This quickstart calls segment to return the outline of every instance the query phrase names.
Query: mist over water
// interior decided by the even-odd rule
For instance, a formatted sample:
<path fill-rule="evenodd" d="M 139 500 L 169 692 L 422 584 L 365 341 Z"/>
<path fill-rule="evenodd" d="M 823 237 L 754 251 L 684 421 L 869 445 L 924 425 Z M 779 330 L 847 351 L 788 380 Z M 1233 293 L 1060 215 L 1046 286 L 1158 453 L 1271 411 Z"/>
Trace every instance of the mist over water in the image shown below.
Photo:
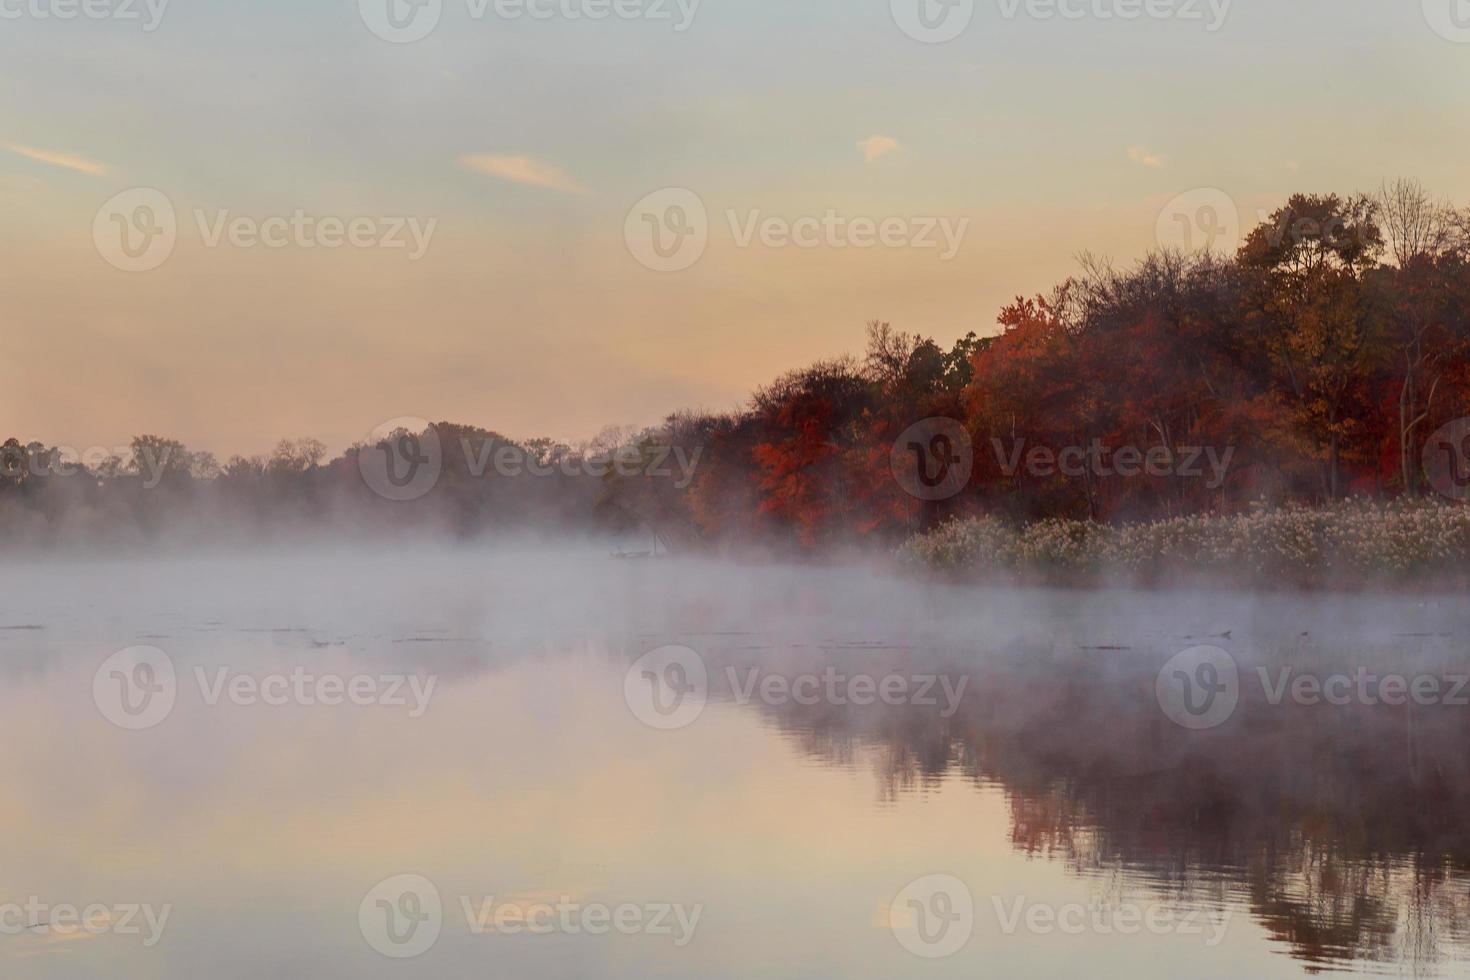
<path fill-rule="evenodd" d="M 31 733 L 0 761 L 7 834 L 0 850 L 4 975 L 20 977 L 843 976 L 1296 976 L 1323 968 L 1418 976 L 1463 975 L 1470 925 L 1468 709 L 1444 685 L 1433 703 L 1331 702 L 1297 678 L 1392 674 L 1449 678 L 1466 671 L 1470 613 L 1459 598 L 981 589 L 899 579 L 883 569 L 688 560 L 618 561 L 590 546 L 265 552 L 243 558 L 67 561 L 0 565 L 0 697 L 14 730 Z M 1169 716 L 1173 657 L 1201 646 L 1224 651 L 1238 670 L 1235 689 L 1195 664 L 1187 672 L 1231 700 L 1225 719 L 1194 729 Z M 111 928 L 69 929 L 55 907 L 105 907 Z M 169 698 L 117 700 L 137 681 Z M 141 675 L 135 647 L 163 654 Z M 625 907 L 627 930 L 596 924 Z M 31 895 L 49 908 L 28 920 Z"/>

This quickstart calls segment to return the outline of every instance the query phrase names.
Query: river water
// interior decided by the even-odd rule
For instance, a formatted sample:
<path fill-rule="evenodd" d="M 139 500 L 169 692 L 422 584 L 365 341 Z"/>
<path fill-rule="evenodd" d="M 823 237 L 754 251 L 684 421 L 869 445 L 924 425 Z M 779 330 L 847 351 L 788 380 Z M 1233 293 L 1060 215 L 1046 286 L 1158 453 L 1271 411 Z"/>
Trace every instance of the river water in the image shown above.
<path fill-rule="evenodd" d="M 0 707 L 9 737 L 0 768 L 0 976 L 29 978 L 464 977 L 1288 977 L 1330 970 L 1413 976 L 1470 975 L 1470 688 L 1470 608 L 1455 596 L 1374 597 L 978 589 L 900 579 L 882 570 L 676 560 L 614 561 L 600 548 L 313 553 L 0 565 Z"/>

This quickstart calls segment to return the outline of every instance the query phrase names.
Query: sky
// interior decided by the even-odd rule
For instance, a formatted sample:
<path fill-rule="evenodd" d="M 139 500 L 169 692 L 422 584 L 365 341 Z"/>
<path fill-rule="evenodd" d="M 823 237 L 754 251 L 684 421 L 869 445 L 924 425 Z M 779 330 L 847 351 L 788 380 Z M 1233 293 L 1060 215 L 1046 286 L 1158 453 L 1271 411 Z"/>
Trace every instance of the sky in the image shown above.
<path fill-rule="evenodd" d="M 592 438 L 603 426 L 652 424 L 677 409 L 729 410 L 784 371 L 862 347 L 864 323 L 877 318 L 948 344 L 969 331 L 996 333 L 995 313 L 1015 295 L 1044 291 L 1073 272 L 1083 249 L 1128 264 L 1160 244 L 1225 246 L 1293 191 L 1367 191 L 1404 174 L 1460 205 L 1470 204 L 1470 0 L 985 0 L 419 0 L 170 0 L 0 0 L 0 363 L 0 434 L 82 449 L 120 446 L 142 431 L 175 437 L 220 456 L 266 452 L 281 437 L 316 436 L 335 452 L 400 416 L 476 424 L 516 437 Z"/>

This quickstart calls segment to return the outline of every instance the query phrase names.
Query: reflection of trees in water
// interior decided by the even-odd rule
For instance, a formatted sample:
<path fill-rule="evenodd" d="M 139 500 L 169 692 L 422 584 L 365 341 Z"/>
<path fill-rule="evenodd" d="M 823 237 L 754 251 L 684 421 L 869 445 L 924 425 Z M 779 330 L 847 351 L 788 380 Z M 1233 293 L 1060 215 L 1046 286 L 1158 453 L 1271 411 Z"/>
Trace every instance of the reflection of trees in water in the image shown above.
<path fill-rule="evenodd" d="M 1470 953 L 1470 719 L 1470 707 L 1272 705 L 1248 682 L 1234 716 L 1217 730 L 1190 732 L 1169 723 L 1155 702 L 1153 662 L 1046 656 L 965 667 L 971 679 L 961 710 L 947 720 L 931 707 L 784 706 L 770 709 L 790 738 L 821 759 L 837 761 L 864 754 L 876 768 L 883 797 L 893 800 L 959 775 L 1004 789 L 1011 808 L 1011 843 L 1019 851 L 1066 861 L 1079 875 L 1125 875 L 1161 895 L 1194 904 L 1242 904 L 1297 960 L 1326 967 L 1356 960 L 1403 964 L 1416 972 Z"/>

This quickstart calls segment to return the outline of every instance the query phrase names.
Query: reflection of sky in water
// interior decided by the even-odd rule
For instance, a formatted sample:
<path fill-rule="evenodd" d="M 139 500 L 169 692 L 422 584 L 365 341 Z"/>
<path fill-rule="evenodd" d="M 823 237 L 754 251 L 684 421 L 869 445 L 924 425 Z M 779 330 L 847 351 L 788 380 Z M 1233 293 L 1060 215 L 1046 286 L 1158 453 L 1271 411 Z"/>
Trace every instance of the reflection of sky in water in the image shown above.
<path fill-rule="evenodd" d="M 1435 725 L 1377 753 L 1355 747 L 1367 720 L 1324 714 L 1262 735 L 1312 747 L 1326 733 L 1362 772 L 1362 800 L 1316 769 L 1261 797 L 1280 809 L 1253 811 L 1242 773 L 1275 777 L 1249 726 L 1225 727 L 1207 743 L 1157 720 L 1150 674 L 1128 658 L 1140 648 L 1172 654 L 1188 635 L 1230 631 L 1238 651 L 1282 637 L 1297 658 L 1313 636 L 1330 645 L 1392 643 L 1398 633 L 1463 633 L 1464 615 L 1448 603 L 1276 600 L 981 593 L 892 583 L 866 573 L 665 564 L 628 567 L 599 557 L 556 555 L 516 564 L 465 554 L 408 560 L 58 565 L 0 570 L 0 704 L 12 739 L 0 767 L 0 901 L 174 905 L 158 946 L 115 935 L 67 939 L 46 931 L 0 937 L 6 977 L 843 976 L 1297 976 L 1310 966 L 1424 974 L 1458 972 L 1468 901 L 1462 840 L 1403 815 L 1456 802 L 1429 796 L 1396 805 L 1371 798 L 1407 767 L 1444 766 Z M 623 666 L 657 642 L 687 643 L 721 666 L 919 668 L 969 658 L 979 697 L 951 720 L 903 709 L 757 707 L 732 703 L 723 690 L 691 727 L 663 733 L 641 725 L 623 701 Z M 423 718 L 402 707 L 205 705 L 192 671 L 223 666 L 245 673 L 434 671 L 440 680 Z M 668 935 L 471 935 L 459 897 L 521 904 L 564 896 L 581 903 L 703 905 L 694 941 L 678 949 Z M 91 701 L 92 671 L 114 650 L 142 642 L 166 649 L 180 669 L 176 709 L 155 729 L 128 733 L 106 722 Z M 444 932 L 428 954 L 401 962 L 376 955 L 358 934 L 357 905 L 377 881 L 404 872 L 431 878 L 445 901 Z M 904 951 L 886 925 L 890 902 L 911 880 L 937 872 L 961 878 L 975 898 L 974 936 L 954 957 L 927 961 Z M 1019 907 L 1124 907 L 1198 913 L 1202 935 L 1036 934 L 1000 926 Z M 1181 747 L 1204 745 L 1228 768 L 1172 771 Z M 1438 663 L 1453 650 L 1441 637 L 1398 638 Z M 1456 870 L 1414 853 L 1432 840 L 1460 862 Z M 1231 913 L 1222 943 L 1208 944 L 1222 910 Z M 1078 647 L 1135 647 L 1095 654 L 1078 668 Z"/>

